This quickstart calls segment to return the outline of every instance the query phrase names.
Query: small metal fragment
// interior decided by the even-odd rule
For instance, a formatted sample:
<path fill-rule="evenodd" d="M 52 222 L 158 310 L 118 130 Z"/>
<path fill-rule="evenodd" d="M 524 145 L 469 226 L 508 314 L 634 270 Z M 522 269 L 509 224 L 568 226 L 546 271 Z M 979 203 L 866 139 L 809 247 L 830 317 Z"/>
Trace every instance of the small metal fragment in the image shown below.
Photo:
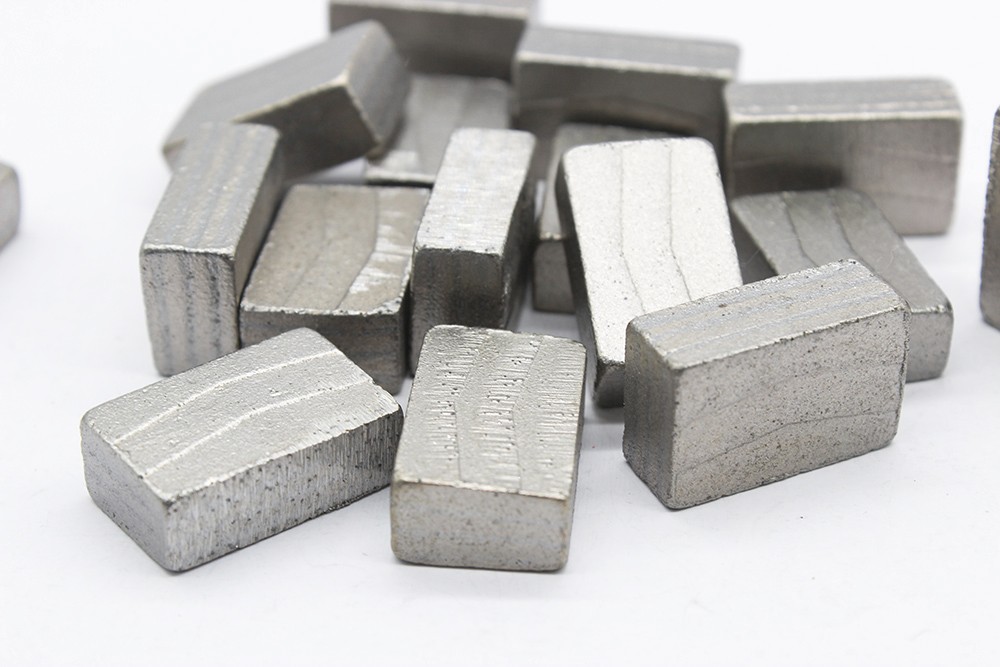
<path fill-rule="evenodd" d="M 726 154 L 727 190 L 731 197 L 768 192 L 845 187 L 867 193 L 900 234 L 932 234 L 945 232 L 951 221 L 955 196 L 963 114 L 951 84 L 937 80 L 873 80 L 869 81 L 756 84 L 734 84 L 726 88 L 728 130 Z"/>
<path fill-rule="evenodd" d="M 535 141 L 529 133 L 507 130 L 461 129 L 453 134 L 416 238 L 411 286 L 412 312 L 410 367 L 415 370 L 425 334 L 434 326 L 445 323 L 503 329 L 516 310 L 522 291 L 527 258 L 533 238 L 535 183 L 526 178 Z"/>
<path fill-rule="evenodd" d="M 579 328 L 592 360 L 595 399 L 601 407 L 622 406 L 626 325 L 635 317 L 743 284 L 715 154 L 709 143 L 701 139 L 666 139 L 579 147 L 565 154 L 556 183 L 558 203 Z"/>
<path fill-rule="evenodd" d="M 427 335 L 420 365 L 415 378 L 393 476 L 391 496 L 392 549 L 400 560 L 442 566 L 544 571 L 563 568 L 568 558 L 582 426 L 586 353 L 579 343 L 561 338 L 441 325 Z"/>
<path fill-rule="evenodd" d="M 161 566 L 174 571 L 186 570 L 352 502 L 388 485 L 402 423 L 402 413 L 398 404 L 334 346 L 313 331 L 293 331 L 101 405 L 85 414 L 81 426 L 86 483 L 94 502 Z"/>
<path fill-rule="evenodd" d="M 209 124 L 192 136 L 178 158 L 175 172 L 148 229 L 141 248 L 141 272 L 148 328 L 157 369 L 164 375 L 176 374 L 239 349 L 238 311 L 242 291 L 272 219 L 283 177 L 278 132 L 270 127 L 255 125 Z"/>
<path fill-rule="evenodd" d="M 365 22 L 338 32 L 316 45 L 210 86 L 198 95 L 167 138 L 163 151 L 169 163 L 175 164 L 180 146 L 205 122 L 241 122 L 271 125 L 281 132 L 287 175 L 291 178 L 345 162 L 362 156 L 388 139 L 401 116 L 409 83 L 409 75 L 389 36 L 382 27 L 372 22 Z"/>
<path fill-rule="evenodd" d="M 789 273 L 843 259 L 857 259 L 897 291 L 911 309 L 910 334 L 907 381 L 918 381 L 939 377 L 944 371 L 949 355 L 954 318 L 950 302 L 868 196 L 851 190 L 789 192 L 742 197 L 731 204 L 733 219 L 748 236 L 752 252 L 771 270 L 769 275 Z M 746 281 L 757 279 L 744 272 Z"/>
<path fill-rule="evenodd" d="M 0 247 L 2 247 L 13 237 L 17 230 L 20 217 L 20 192 L 19 181 L 16 171 L 8 165 L 0 163 Z"/>
<path fill-rule="evenodd" d="M 296 185 L 288 192 L 253 270 L 241 303 L 240 330 L 242 346 L 250 345 L 298 327 L 308 327 L 324 335 L 388 391 L 398 393 L 407 368 L 407 298 L 414 238 L 428 197 L 428 191 L 415 188 L 384 188 L 328 185 Z"/>
<path fill-rule="evenodd" d="M 536 0 L 331 0 L 329 7 L 330 26 L 333 31 L 362 20 L 376 20 L 387 28 L 411 71 L 509 79 L 513 55 L 527 22 L 534 12 Z"/>
<path fill-rule="evenodd" d="M 554 187 L 561 158 L 570 149 L 581 146 L 611 142 L 632 141 L 655 138 L 670 138 L 670 134 L 614 126 L 583 124 L 566 124 L 559 127 L 555 135 L 551 157 L 547 173 L 544 201 L 539 221 L 539 232 L 533 262 L 533 305 L 536 310 L 569 313 L 574 313 L 573 296 L 566 261 L 566 257 Z"/>
<path fill-rule="evenodd" d="M 662 503 L 673 509 L 685 508 L 753 488 L 885 447 L 896 434 L 904 386 L 909 311 L 894 290 L 857 262 L 845 261 L 762 281 L 638 318 L 629 325 L 627 338 L 624 455 L 631 467 Z"/>
<path fill-rule="evenodd" d="M 504 129 L 509 128 L 509 104 L 510 86 L 506 82 L 495 79 L 437 75 L 417 75 L 412 78 L 411 88 L 403 118 L 385 153 L 377 157 L 370 157 L 364 177 L 368 183 L 429 186 L 433 185 L 451 135 L 454 130 L 465 127 Z"/>
<path fill-rule="evenodd" d="M 994 124 L 985 221 L 984 246 L 981 280 L 981 309 L 986 321 L 995 327 L 1000 328 L 1000 109 L 998 109 Z"/>

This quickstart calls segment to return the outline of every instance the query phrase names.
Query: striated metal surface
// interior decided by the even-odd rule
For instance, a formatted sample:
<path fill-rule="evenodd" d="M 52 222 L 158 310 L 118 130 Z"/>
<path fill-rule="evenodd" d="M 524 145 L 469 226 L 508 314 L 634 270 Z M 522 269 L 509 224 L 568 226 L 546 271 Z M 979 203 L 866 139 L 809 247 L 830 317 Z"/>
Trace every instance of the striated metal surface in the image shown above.
<path fill-rule="evenodd" d="M 562 156 L 572 148 L 594 144 L 671 137 L 666 133 L 603 125 L 581 124 L 566 124 L 559 127 L 553 141 L 553 147 L 547 173 L 543 207 L 539 219 L 539 230 L 533 261 L 533 276 L 532 287 L 534 308 L 542 311 L 574 313 L 573 296 L 566 261 L 566 257 L 554 186 Z"/>
<path fill-rule="evenodd" d="M 552 337 L 441 325 L 428 334 L 410 398 L 392 481 L 391 514 L 393 552 L 402 560 L 431 565 L 518 570 L 557 570 L 567 563 L 583 420 L 583 393 L 586 353 L 578 342 Z"/>
<path fill-rule="evenodd" d="M 330 185 L 297 185 L 288 192 L 256 264 L 241 303 L 240 332 L 242 345 L 250 345 L 298 327 L 309 327 L 325 336 L 388 391 L 398 393 L 407 368 L 408 289 L 414 240 L 428 197 L 427 190 L 412 188 L 384 188 Z"/>
<path fill-rule="evenodd" d="M 899 295 L 862 265 L 848 261 L 765 280 L 636 319 L 628 327 L 624 454 L 631 467 L 665 506 L 679 510 L 857 456 L 886 446 L 896 434 L 904 386 L 909 313 Z"/>
<path fill-rule="evenodd" d="M 504 129 L 509 128 L 509 108 L 510 86 L 506 82 L 493 79 L 438 75 L 414 75 L 403 118 L 385 153 L 370 159 L 364 174 L 368 183 L 428 186 L 433 185 L 453 130 L 465 127 Z"/>
<path fill-rule="evenodd" d="M 19 181 L 16 171 L 6 164 L 0 163 L 0 247 L 2 247 L 13 237 L 17 230 L 20 218 L 20 190 Z"/>
<path fill-rule="evenodd" d="M 627 324 L 635 317 L 743 284 L 713 147 L 702 139 L 666 139 L 579 147 L 566 153 L 555 185 L 580 332 L 591 356 L 596 402 L 603 407 L 621 406 L 623 398 L 625 332 Z"/>
<path fill-rule="evenodd" d="M 867 81 L 754 84 L 732 84 L 724 92 L 729 116 L 726 148 L 727 187 L 730 197 L 767 192 L 845 187 L 867 193 L 900 234 L 928 234 L 945 232 L 950 225 L 954 204 L 963 115 L 954 89 L 944 80 L 873 80 Z"/>
<path fill-rule="evenodd" d="M 981 309 L 986 321 L 995 327 L 1000 328 L 1000 109 L 997 110 L 994 125 L 986 209 L 983 258 L 981 280 Z"/>
<path fill-rule="evenodd" d="M 536 0 L 331 0 L 329 4 L 329 20 L 332 31 L 362 20 L 376 20 L 387 28 L 411 71 L 509 79 L 512 59 L 526 24 L 534 12 Z"/>
<path fill-rule="evenodd" d="M 409 83 L 409 75 L 389 36 L 382 27 L 372 22 L 366 22 L 337 32 L 322 42 L 278 60 L 209 86 L 196 97 L 167 138 L 163 150 L 169 162 L 174 165 L 181 145 L 205 122 L 244 122 L 271 125 L 281 132 L 287 173 L 290 178 L 342 163 L 362 156 L 388 139 L 401 116 Z"/>
<path fill-rule="evenodd" d="M 918 381 L 939 377 L 943 372 L 949 356 L 954 318 L 951 303 L 868 196 L 851 190 L 789 192 L 742 197 L 731 204 L 733 219 L 747 235 L 751 243 L 750 251 L 773 271 L 769 275 L 790 273 L 844 259 L 854 259 L 860 261 L 898 292 L 911 309 L 910 334 L 907 381 Z M 744 271 L 746 281 L 757 279 Z"/>
<path fill-rule="evenodd" d="M 503 329 L 516 310 L 522 291 L 527 258 L 533 238 L 535 184 L 526 178 L 535 141 L 529 133 L 506 130 L 460 129 L 453 134 L 416 238 L 411 286 L 412 304 L 410 367 L 415 371 L 424 335 L 434 326 L 445 323 Z"/>
<path fill-rule="evenodd" d="M 400 405 L 330 343 L 310 330 L 296 330 L 91 409 L 81 421 L 82 445 L 87 487 L 96 504 L 162 567 L 176 571 L 189 569 L 363 497 L 388 485 L 402 423 Z"/>
<path fill-rule="evenodd" d="M 216 124 L 205 126 L 188 141 L 177 161 L 175 172 L 148 229 L 139 254 L 148 328 L 157 369 L 163 376 L 181 372 L 239 349 L 238 311 L 241 295 L 257 254 L 267 232 L 278 198 L 283 177 L 277 130 L 266 126 Z"/>

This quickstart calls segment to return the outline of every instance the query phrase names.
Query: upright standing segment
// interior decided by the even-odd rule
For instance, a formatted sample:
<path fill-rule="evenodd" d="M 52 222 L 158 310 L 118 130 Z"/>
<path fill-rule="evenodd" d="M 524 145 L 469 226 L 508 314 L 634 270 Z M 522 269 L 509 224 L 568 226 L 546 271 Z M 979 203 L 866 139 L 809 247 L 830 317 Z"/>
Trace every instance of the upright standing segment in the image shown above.
<path fill-rule="evenodd" d="M 1000 328 L 1000 109 L 998 109 L 994 125 L 985 220 L 984 246 L 981 281 L 981 309 L 986 321 L 995 327 Z"/>
<path fill-rule="evenodd" d="M 16 232 L 20 217 L 20 190 L 18 176 L 14 169 L 0 162 L 0 247 L 6 244 Z"/>

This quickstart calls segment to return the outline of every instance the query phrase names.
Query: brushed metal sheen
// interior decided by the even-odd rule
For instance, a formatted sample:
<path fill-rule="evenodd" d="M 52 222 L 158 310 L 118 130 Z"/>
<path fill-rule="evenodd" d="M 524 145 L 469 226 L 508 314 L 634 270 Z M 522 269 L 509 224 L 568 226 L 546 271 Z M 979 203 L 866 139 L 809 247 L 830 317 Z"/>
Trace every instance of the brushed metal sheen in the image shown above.
<path fill-rule="evenodd" d="M 981 309 L 986 321 L 995 327 L 1000 328 L 1000 109 L 997 110 L 994 125 L 986 209 L 983 258 L 981 280 Z"/>
<path fill-rule="evenodd" d="M 209 124 L 193 135 L 178 158 L 176 168 L 142 243 L 140 254 L 141 274 L 148 328 L 157 369 L 164 375 L 176 374 L 239 349 L 238 311 L 242 292 L 275 210 L 283 178 L 278 132 L 271 127 L 255 125 Z"/>
<path fill-rule="evenodd" d="M 937 378 L 943 373 L 949 355 L 954 319 L 952 307 L 948 299 L 868 196 L 851 190 L 789 192 L 750 196 L 737 199 L 731 205 L 733 219 L 750 241 L 749 251 L 771 270 L 768 276 L 791 273 L 843 259 L 854 259 L 862 263 L 899 293 L 911 310 L 907 381 L 916 381 Z M 744 270 L 744 280 L 756 280 Z"/>
<path fill-rule="evenodd" d="M 630 466 L 663 504 L 672 509 L 688 508 L 885 447 L 896 434 L 904 388 L 909 311 L 894 290 L 861 265 L 850 260 L 761 281 L 642 317 L 629 324 L 627 349 L 624 454 Z"/>
<path fill-rule="evenodd" d="M 460 129 L 453 134 L 416 237 L 411 285 L 412 305 L 410 367 L 415 370 L 424 336 L 433 327 L 442 323 L 503 329 L 516 311 L 522 293 L 527 259 L 533 239 L 535 183 L 526 178 L 535 141 L 531 134 L 508 130 Z"/>
<path fill-rule="evenodd" d="M 534 0 L 332 0 L 329 4 L 329 20 L 332 31 L 362 20 L 376 20 L 387 28 L 411 71 L 509 79 L 512 59 L 519 40 L 538 3 Z"/>
<path fill-rule="evenodd" d="M 187 570 L 377 491 L 388 485 L 402 423 L 402 411 L 394 399 L 323 337 L 309 330 L 296 330 L 109 402 L 87 412 L 81 425 L 86 484 L 95 503 L 162 567 L 175 571 Z"/>
<path fill-rule="evenodd" d="M 623 394 L 626 325 L 635 317 L 743 284 L 716 159 L 712 146 L 704 139 L 688 138 L 605 144 L 576 148 L 565 154 L 555 185 L 577 318 L 582 338 L 590 354 L 595 400 L 600 407 L 622 406 Z"/>
<path fill-rule="evenodd" d="M 174 165 L 180 146 L 205 122 L 241 122 L 271 125 L 281 132 L 288 178 L 305 174 L 361 157 L 387 140 L 401 116 L 409 84 L 409 75 L 389 36 L 382 27 L 372 22 L 365 22 L 335 33 L 320 43 L 207 87 L 196 97 L 167 138 L 162 151 L 169 162 Z"/>
<path fill-rule="evenodd" d="M 744 84 L 732 84 L 724 92 L 729 116 L 726 146 L 727 191 L 731 197 L 768 192 L 844 187 L 867 193 L 900 234 L 933 234 L 947 231 L 953 214 L 962 127 L 962 112 L 953 86 L 942 80 L 871 80 L 865 81 Z"/>
<path fill-rule="evenodd" d="M 561 569 L 568 559 L 582 427 L 586 352 L 579 343 L 562 338 L 442 325 L 429 332 L 414 383 L 394 469 L 391 496 L 392 549 L 401 560 L 441 566 L 543 571 Z"/>
<path fill-rule="evenodd" d="M 398 393 L 407 369 L 408 315 L 408 293 L 414 240 L 429 193 L 424 189 L 326 185 L 295 185 L 287 194 L 252 273 L 241 303 L 240 330 L 242 345 L 250 345 L 298 327 L 309 327 L 325 336 L 388 391 Z"/>
<path fill-rule="evenodd" d="M 15 170 L 6 164 L 0 163 L 0 249 L 13 237 L 17 230 L 20 218 L 20 189 L 18 176 Z"/>

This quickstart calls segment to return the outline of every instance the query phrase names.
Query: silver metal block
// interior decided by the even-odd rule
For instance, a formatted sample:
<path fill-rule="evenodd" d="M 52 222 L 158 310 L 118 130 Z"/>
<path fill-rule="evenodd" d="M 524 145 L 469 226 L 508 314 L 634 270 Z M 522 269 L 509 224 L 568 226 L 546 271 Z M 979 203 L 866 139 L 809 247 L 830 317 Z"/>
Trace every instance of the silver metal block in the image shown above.
<path fill-rule="evenodd" d="M 579 343 L 562 338 L 441 325 L 428 334 L 412 390 L 393 476 L 391 496 L 392 549 L 401 560 L 429 565 L 516 570 L 550 571 L 564 567 L 568 556 L 582 427 L 586 353 Z"/>
<path fill-rule="evenodd" d="M 302 329 L 291 332 L 96 407 L 84 416 L 81 427 L 86 483 L 94 502 L 161 566 L 172 571 L 187 570 L 354 501 L 388 485 L 403 420 L 399 404 L 329 342 L 314 332 Z"/>
<path fill-rule="evenodd" d="M 387 28 L 411 71 L 509 79 L 513 55 L 526 24 L 534 13 L 536 0 L 331 0 L 329 7 L 330 26 L 333 31 L 362 20 L 376 20 Z"/>
<path fill-rule="evenodd" d="M 955 194 L 963 115 L 952 85 L 940 80 L 873 80 L 869 81 L 756 84 L 733 84 L 725 90 L 729 126 L 726 145 L 727 191 L 731 197 L 768 192 L 844 187 L 867 193 L 900 234 L 932 234 L 945 232 L 951 223 Z"/>
<path fill-rule="evenodd" d="M 843 259 L 854 259 L 862 263 L 897 291 L 911 309 L 910 334 L 907 381 L 916 381 L 937 378 L 943 373 L 949 355 L 954 319 L 951 303 L 868 196 L 851 190 L 841 190 L 790 192 L 742 197 L 731 204 L 733 220 L 748 237 L 751 252 L 771 269 L 770 275 L 791 273 Z M 754 280 L 744 271 L 744 280 Z"/>
<path fill-rule="evenodd" d="M 408 293 L 414 240 L 428 197 L 428 191 L 415 188 L 384 188 L 330 185 L 296 185 L 287 194 L 252 273 L 241 303 L 240 332 L 242 346 L 250 345 L 298 327 L 308 327 L 324 335 L 388 391 L 398 393 L 407 368 Z"/>
<path fill-rule="evenodd" d="M 994 125 L 985 220 L 984 246 L 981 281 L 981 309 L 986 321 L 995 327 L 1000 328 L 1000 109 L 998 109 Z"/>
<path fill-rule="evenodd" d="M 566 257 L 554 187 L 561 158 L 570 149 L 584 145 L 658 138 L 670 138 L 672 134 L 613 126 L 585 124 L 566 124 L 559 127 L 555 135 L 547 174 L 544 201 L 539 221 L 539 228 L 533 263 L 533 305 L 536 310 L 567 313 L 574 313 L 573 296 L 566 261 Z"/>
<path fill-rule="evenodd" d="M 15 234 L 19 225 L 20 213 L 20 192 L 19 181 L 16 171 L 8 165 L 0 163 L 0 247 L 4 246 Z"/>
<path fill-rule="evenodd" d="M 716 159 L 712 146 L 702 139 L 667 139 L 580 147 L 565 153 L 556 183 L 558 204 L 579 328 L 591 358 L 595 400 L 600 407 L 622 406 L 623 397 L 626 325 L 636 317 L 743 284 Z"/>
<path fill-rule="evenodd" d="M 685 508 L 773 482 L 884 447 L 896 434 L 904 386 L 909 311 L 894 290 L 857 262 L 845 261 L 766 280 L 638 318 L 629 325 L 627 337 L 624 454 L 631 467 L 662 503 L 673 509 Z"/>
<path fill-rule="evenodd" d="M 361 157 L 387 140 L 401 117 L 409 83 L 409 75 L 388 34 L 380 25 L 366 22 L 338 32 L 316 45 L 210 86 L 198 95 L 167 138 L 163 150 L 168 162 L 175 164 L 180 147 L 205 122 L 259 123 L 273 126 L 281 132 L 288 178 L 302 175 Z"/>
<path fill-rule="evenodd" d="M 502 80 L 438 75 L 415 75 L 413 79 L 403 118 L 386 151 L 378 157 L 370 157 L 365 172 L 365 178 L 368 183 L 428 186 L 433 185 L 453 130 L 466 127 L 505 129 L 509 128 L 509 108 L 510 86 Z"/>
<path fill-rule="evenodd" d="M 441 323 L 503 329 L 516 310 L 523 288 L 527 258 L 533 238 L 535 183 L 526 178 L 535 141 L 529 133 L 506 130 L 462 129 L 453 133 L 416 238 L 411 286 L 412 304 L 410 367 L 415 371 L 425 333 Z"/>
<path fill-rule="evenodd" d="M 178 158 L 176 169 L 142 242 L 140 264 L 148 328 L 157 369 L 164 375 L 176 374 L 239 349 L 238 311 L 242 292 L 275 210 L 283 178 L 278 132 L 269 126 L 209 124 L 193 135 Z"/>

